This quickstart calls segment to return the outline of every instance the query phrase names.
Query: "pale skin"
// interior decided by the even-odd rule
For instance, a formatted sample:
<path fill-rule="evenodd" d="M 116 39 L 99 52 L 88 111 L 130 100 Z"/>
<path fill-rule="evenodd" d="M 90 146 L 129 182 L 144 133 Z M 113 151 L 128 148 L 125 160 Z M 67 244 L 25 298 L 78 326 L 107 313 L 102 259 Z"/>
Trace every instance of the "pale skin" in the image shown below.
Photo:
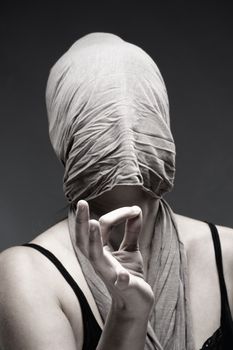
<path fill-rule="evenodd" d="M 76 212 L 76 236 L 70 238 L 67 219 L 60 222 L 36 237 L 30 242 L 42 245 L 56 255 L 84 292 L 96 319 L 103 331 L 97 350 L 130 349 L 143 350 L 149 313 L 153 304 L 153 297 L 150 287 L 146 282 L 148 247 L 153 230 L 153 221 L 151 217 L 156 215 L 159 203 L 137 186 L 118 186 L 94 200 L 87 202 L 81 199 L 83 209 Z M 53 264 L 39 252 L 27 247 L 17 246 L 6 249 L 0 255 L 0 350 L 24 349 L 24 350 L 44 349 L 81 350 L 83 342 L 83 327 L 80 306 L 76 296 L 71 288 Z M 204 342 L 220 326 L 220 295 L 218 278 L 211 234 L 208 225 L 202 221 L 176 214 L 180 237 L 184 244 L 188 265 L 188 272 L 190 287 L 190 297 L 195 345 L 195 349 L 200 349 Z M 112 308 L 105 326 L 103 326 L 97 307 L 76 258 L 73 247 L 74 243 L 79 245 L 105 283 L 112 296 Z M 232 277 L 233 257 L 233 229 L 217 225 L 222 247 L 224 273 L 231 310 L 233 313 L 233 281 Z M 134 206 L 139 207 L 139 213 L 133 212 Z M 97 230 L 93 234 L 90 229 L 94 226 Z M 122 256 L 127 259 L 127 263 L 122 263 Z"/>

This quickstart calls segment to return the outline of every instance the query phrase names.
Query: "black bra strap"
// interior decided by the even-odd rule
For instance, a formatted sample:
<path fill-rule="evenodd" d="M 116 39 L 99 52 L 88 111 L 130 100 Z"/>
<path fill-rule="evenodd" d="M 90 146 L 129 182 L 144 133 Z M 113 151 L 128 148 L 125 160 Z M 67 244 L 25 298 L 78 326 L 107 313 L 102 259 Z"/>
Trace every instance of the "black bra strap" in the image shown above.
<path fill-rule="evenodd" d="M 209 226 L 212 234 L 212 237 L 214 246 L 216 262 L 218 272 L 220 288 L 221 296 L 221 323 L 224 327 L 225 323 L 232 319 L 231 314 L 229 303 L 226 286 L 224 276 L 222 258 L 222 253 L 220 240 L 219 235 L 217 228 L 213 223 L 205 221 Z"/>
<path fill-rule="evenodd" d="M 74 291 L 76 295 L 80 301 L 81 307 L 84 303 L 87 306 L 85 307 L 90 309 L 90 308 L 85 296 L 80 288 L 73 278 L 56 257 L 55 255 L 45 248 L 37 244 L 31 243 L 26 243 L 21 245 L 25 246 L 29 246 L 39 251 L 44 255 L 51 261 L 53 262 L 53 263 L 61 273 L 66 280 L 70 285 Z M 86 309 L 82 311 L 87 311 Z"/>
<path fill-rule="evenodd" d="M 44 255 L 51 261 L 53 262 L 53 263 L 61 273 L 66 280 L 70 285 L 74 291 L 80 303 L 81 311 L 82 309 L 82 314 L 84 329 L 84 333 L 85 335 L 89 333 L 90 335 L 90 327 L 96 330 L 97 328 L 98 337 L 99 337 L 102 331 L 99 325 L 94 316 L 85 296 L 80 288 L 73 278 L 61 263 L 56 257 L 55 255 L 45 248 L 37 244 L 31 243 L 24 243 L 26 244 L 22 244 L 22 246 L 28 246 L 33 248 L 39 251 Z M 84 339 L 84 343 L 89 339 Z"/>

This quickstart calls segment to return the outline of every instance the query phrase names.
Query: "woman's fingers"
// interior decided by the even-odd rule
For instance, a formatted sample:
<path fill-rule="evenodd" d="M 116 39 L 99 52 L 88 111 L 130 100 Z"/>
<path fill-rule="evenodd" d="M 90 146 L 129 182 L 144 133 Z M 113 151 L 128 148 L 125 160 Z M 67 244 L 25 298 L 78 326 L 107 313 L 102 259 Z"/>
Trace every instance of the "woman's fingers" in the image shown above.
<path fill-rule="evenodd" d="M 141 209 L 138 207 L 138 214 L 136 217 L 130 218 L 127 219 L 125 227 L 125 231 L 123 239 L 119 248 L 119 250 L 123 250 L 132 251 L 139 250 L 139 237 L 141 232 L 142 226 L 142 213 Z"/>
<path fill-rule="evenodd" d="M 89 211 L 89 207 L 87 202 L 81 199 L 78 203 L 76 211 L 75 230 L 75 240 L 77 245 L 84 254 L 84 255 L 88 257 L 89 236 L 89 222 L 90 216 Z"/>
<path fill-rule="evenodd" d="M 77 245 L 87 258 L 91 254 L 94 260 L 103 253 L 103 245 L 105 250 L 112 251 L 111 247 L 108 245 L 112 227 L 124 222 L 126 221 L 124 237 L 119 249 L 131 251 L 138 250 L 139 243 L 138 243 L 142 225 L 142 213 L 140 207 L 136 206 L 118 208 L 100 217 L 98 222 L 94 219 L 90 220 L 89 205 L 85 200 L 79 200 L 76 212 L 76 222 L 75 220 L 76 234 L 75 239 Z M 89 232 L 91 228 L 94 228 L 93 232 Z"/>
<path fill-rule="evenodd" d="M 141 263 L 138 258 L 131 254 L 141 254 L 137 251 L 139 246 L 138 241 L 141 230 L 142 222 L 142 212 L 139 206 L 125 207 L 117 209 L 104 215 L 99 220 L 90 219 L 89 206 L 85 200 L 80 200 L 76 211 L 75 228 L 75 242 L 82 252 L 89 260 L 93 268 L 103 281 L 111 293 L 117 293 L 117 290 L 122 292 L 134 286 L 133 282 L 139 272 L 138 267 Z M 112 227 L 121 223 L 125 223 L 125 231 L 123 240 L 119 249 L 117 252 L 110 252 L 107 244 Z M 119 253 L 123 254 L 119 258 Z"/>
<path fill-rule="evenodd" d="M 100 228 L 98 221 L 91 219 L 89 223 L 90 223 L 89 243 L 89 257 L 90 261 L 96 265 L 98 265 L 100 262 L 103 256 L 103 244 L 101 235 Z"/>
<path fill-rule="evenodd" d="M 112 255 L 111 253 L 106 252 L 106 249 L 104 249 L 101 235 L 99 222 L 92 218 L 90 221 L 89 247 L 89 259 L 95 271 L 100 275 L 102 279 L 107 285 L 111 285 L 115 284 L 118 289 L 126 288 L 129 282 L 129 272 L 125 269 L 122 266 Z"/>
<path fill-rule="evenodd" d="M 119 225 L 120 223 L 124 222 L 129 218 L 134 217 L 139 214 L 140 210 L 141 211 L 140 207 L 136 206 L 132 206 L 130 207 L 122 207 L 114 210 L 100 217 L 99 220 L 102 235 L 103 245 L 107 245 L 110 237 L 112 227 L 115 226 Z"/>
<path fill-rule="evenodd" d="M 75 230 L 76 235 L 75 236 L 75 241 L 77 245 L 84 255 L 88 258 L 93 262 L 98 260 L 103 254 L 103 241 L 102 241 L 100 225 L 98 221 L 94 219 L 90 219 L 89 207 L 88 203 L 84 200 L 79 200 L 76 211 Z M 106 250 L 110 251 L 112 250 L 110 247 Z"/>

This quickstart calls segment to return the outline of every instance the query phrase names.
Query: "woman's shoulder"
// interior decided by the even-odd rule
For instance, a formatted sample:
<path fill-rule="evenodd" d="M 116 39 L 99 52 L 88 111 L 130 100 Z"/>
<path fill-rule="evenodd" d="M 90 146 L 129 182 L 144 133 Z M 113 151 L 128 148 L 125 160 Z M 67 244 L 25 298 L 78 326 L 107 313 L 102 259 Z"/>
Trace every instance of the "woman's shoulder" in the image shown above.
<path fill-rule="evenodd" d="M 36 275 L 42 277 L 45 284 L 47 278 L 49 283 L 49 272 L 48 265 L 46 259 L 41 259 L 41 255 L 33 249 L 29 249 L 28 247 L 21 245 L 16 245 L 5 249 L 0 254 L 0 275 L 6 282 L 6 279 L 11 279 L 12 284 L 15 282 L 17 285 L 17 281 L 25 279 L 25 283 L 30 283 L 30 278 Z M 54 244 L 52 243 L 57 241 L 55 237 L 52 237 L 51 227 L 38 235 L 32 240 L 27 243 L 36 243 L 48 248 L 53 246 L 53 250 L 58 250 L 58 243 Z M 46 268 L 48 273 L 44 275 L 44 269 Z"/>
<path fill-rule="evenodd" d="M 52 299 L 56 301 L 59 306 L 62 302 L 63 294 L 65 285 L 63 277 L 54 264 L 43 254 L 37 250 L 27 246 L 20 245 L 16 245 L 3 250 L 0 254 L 0 278 L 1 282 L 0 291 L 0 305 L 1 303 L 1 296 L 8 290 L 16 290 L 20 283 L 20 288 L 19 292 L 30 298 L 30 295 L 35 296 L 36 289 L 41 291 L 40 295 L 48 294 Z M 74 254 L 69 245 L 68 226 L 66 220 L 64 220 L 50 227 L 32 239 L 29 243 L 34 243 L 50 251 L 60 262 L 76 281 L 80 280 L 81 273 L 79 268 L 77 259 L 75 258 Z M 69 295 L 69 288 L 67 288 L 68 292 Z"/>
<path fill-rule="evenodd" d="M 21 282 L 25 277 L 25 284 L 31 283 L 30 279 L 32 279 L 35 286 L 37 281 L 43 281 L 44 285 L 50 286 L 49 290 L 54 290 L 54 279 L 50 280 L 55 268 L 52 263 L 49 263 L 46 257 L 42 256 L 42 254 L 34 249 L 21 245 L 15 245 L 3 250 L 0 254 L 0 279 L 12 284 L 12 288 L 15 282 L 16 286 L 20 278 Z M 68 244 L 64 243 L 65 231 L 65 222 L 63 221 L 50 227 L 39 234 L 28 243 L 33 243 L 38 244 L 49 250 L 55 255 L 62 258 L 66 253 L 66 249 L 68 249 Z"/>
<path fill-rule="evenodd" d="M 210 228 L 208 224 L 205 221 L 175 213 L 175 217 L 181 241 L 183 242 L 189 255 L 194 257 L 198 256 L 198 253 L 202 254 L 210 252 L 213 253 L 213 241 Z M 223 263 L 227 269 L 227 267 L 233 268 L 233 228 L 226 226 L 217 224 L 212 221 L 215 225 L 219 234 L 219 236 L 221 247 L 223 259 Z"/>
<path fill-rule="evenodd" d="M 54 265 L 44 256 L 39 252 L 29 247 L 20 246 L 13 246 L 2 251 L 0 255 L 0 330 L 0 343 L 9 344 L 7 348 L 17 348 L 16 344 L 23 344 L 20 348 L 31 348 L 31 344 L 41 345 L 45 348 L 50 348 L 52 343 L 54 348 L 81 348 L 80 341 L 82 338 L 82 326 L 81 311 L 78 300 L 66 284 Z M 49 250 L 55 255 L 60 255 L 61 259 L 65 257 L 67 247 L 63 247 L 60 238 L 61 230 L 61 224 L 55 228 L 54 226 L 46 230 L 29 242 L 38 244 Z M 75 321 L 72 313 L 70 312 L 71 306 L 75 309 Z M 63 304 L 63 294 L 67 304 Z M 30 338 L 27 330 L 30 329 Z M 75 328 L 75 332 L 71 331 Z"/>
<path fill-rule="evenodd" d="M 61 307 L 72 324 L 77 328 L 77 323 L 80 321 L 80 306 L 79 301 L 71 287 L 64 278 L 65 276 L 59 271 L 58 266 L 40 252 L 30 247 L 24 246 L 14 246 L 3 251 L 0 255 L 0 280 L 9 278 L 12 282 L 12 288 L 17 287 L 17 281 L 23 277 L 25 280 L 25 287 L 27 284 L 30 292 L 35 290 L 39 286 L 43 286 L 45 291 L 49 291 L 54 300 L 56 300 Z M 82 291 L 90 304 L 92 309 L 98 320 L 100 319 L 93 301 L 93 297 L 89 289 L 81 268 L 73 248 L 69 233 L 68 220 L 66 219 L 45 230 L 28 243 L 33 243 L 41 246 L 53 254 L 67 272 L 73 279 Z M 0 304 L 1 302 L 1 287 L 0 289 Z M 79 314 L 76 313 L 79 308 Z M 75 305 L 76 311 L 73 310 Z M 29 287 L 33 284 L 33 288 Z"/>
<path fill-rule="evenodd" d="M 207 291 L 210 287 L 209 293 L 213 287 L 218 281 L 216 283 L 217 271 L 217 264 L 211 231 L 209 225 L 204 221 L 178 214 L 175 214 L 176 223 L 177 223 L 180 240 L 183 242 L 187 258 L 189 275 L 190 275 L 190 284 L 195 289 L 195 294 L 199 295 L 195 287 L 200 284 L 205 285 Z M 228 294 L 229 301 L 231 312 L 233 318 L 233 228 L 217 224 L 213 221 L 210 221 L 216 226 L 219 236 L 222 254 L 222 260 L 224 277 Z"/>
<path fill-rule="evenodd" d="M 212 237 L 210 235 L 211 232 L 209 226 L 204 220 L 200 220 L 195 218 L 188 217 L 177 213 L 175 213 L 175 217 L 178 227 L 178 229 L 184 239 L 188 241 L 198 241 L 201 239 L 207 240 Z M 220 240 L 228 243 L 232 242 L 233 244 L 233 228 L 215 223 L 215 222 L 211 221 L 216 227 L 218 231 L 220 239 Z"/>

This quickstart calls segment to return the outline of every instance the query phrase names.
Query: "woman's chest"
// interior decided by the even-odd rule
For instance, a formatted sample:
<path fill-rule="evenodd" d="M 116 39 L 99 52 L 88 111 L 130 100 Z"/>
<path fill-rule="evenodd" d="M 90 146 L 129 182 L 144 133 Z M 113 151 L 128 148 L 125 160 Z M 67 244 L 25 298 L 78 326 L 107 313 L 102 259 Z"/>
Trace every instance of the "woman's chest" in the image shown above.
<path fill-rule="evenodd" d="M 220 301 L 220 291 L 217 271 L 214 256 L 211 257 L 211 251 L 208 257 L 201 258 L 201 256 L 193 261 L 188 260 L 188 274 L 190 298 L 191 315 L 193 324 L 193 333 L 195 341 L 196 349 L 200 349 L 204 343 L 220 326 L 220 316 L 221 312 Z M 73 292 L 68 284 L 67 285 L 64 280 L 60 287 L 59 297 L 61 300 L 63 309 L 74 331 L 80 328 L 80 321 L 79 312 L 80 305 L 76 295 Z M 92 309 L 93 313 L 97 320 L 100 318 L 96 305 L 93 304 L 93 299 L 89 292 L 88 287 L 80 276 L 78 271 L 74 272 L 77 266 L 66 266 L 71 271 L 74 278 L 84 293 Z M 83 335 L 84 334 L 79 334 L 79 340 Z"/>
<path fill-rule="evenodd" d="M 205 341 L 219 328 L 221 311 L 220 302 L 221 295 L 214 249 L 211 236 L 208 231 L 204 236 L 199 237 L 190 244 L 187 239 L 184 243 L 187 256 L 188 277 L 189 285 L 190 305 L 193 328 L 193 332 L 196 345 L 195 349 L 200 349 Z M 80 307 L 77 297 L 65 280 L 61 281 L 58 293 L 61 300 L 62 307 L 74 330 L 80 325 L 80 319 L 78 310 Z M 96 319 L 100 322 L 100 316 L 92 295 L 78 265 L 77 260 L 73 259 L 68 261 L 64 257 L 63 262 L 66 267 L 84 293 Z M 233 282 L 229 259 L 229 254 L 225 254 L 226 247 L 223 243 L 223 262 L 224 272 L 231 310 L 233 310 L 233 301 L 231 296 L 233 296 Z"/>

